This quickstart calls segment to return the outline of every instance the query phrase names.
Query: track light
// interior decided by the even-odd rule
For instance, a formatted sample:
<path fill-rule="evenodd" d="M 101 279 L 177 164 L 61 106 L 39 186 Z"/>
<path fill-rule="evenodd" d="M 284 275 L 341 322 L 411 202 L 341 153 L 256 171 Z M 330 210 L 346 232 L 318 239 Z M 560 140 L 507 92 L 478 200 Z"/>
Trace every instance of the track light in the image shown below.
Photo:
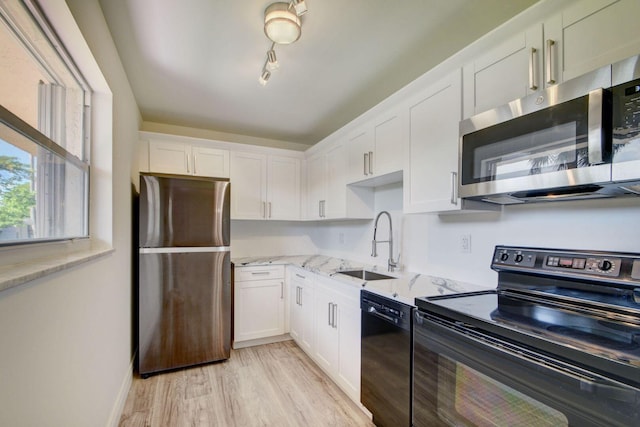
<path fill-rule="evenodd" d="M 259 81 L 262 86 L 266 85 L 270 77 L 272 72 L 278 69 L 279 65 L 274 48 L 276 44 L 289 44 L 298 40 L 301 34 L 301 27 L 302 23 L 299 17 L 307 12 L 307 6 L 305 0 L 292 0 L 289 2 L 279 2 L 273 3 L 265 9 L 264 18 L 264 30 L 265 34 L 272 42 L 270 49 L 267 52 L 267 57 L 262 69 Z"/>
<path fill-rule="evenodd" d="M 276 54 L 272 47 L 267 53 L 267 58 L 266 67 L 269 71 L 273 71 L 278 69 L 279 68 L 279 64 L 277 60 Z"/>
<path fill-rule="evenodd" d="M 294 0 L 291 2 L 293 6 L 297 16 L 301 16 L 304 15 L 307 11 L 307 7 L 305 1 L 306 0 Z"/>
<path fill-rule="evenodd" d="M 271 72 L 265 69 L 263 69 L 263 71 L 259 79 L 259 83 L 263 86 L 265 86 L 267 83 L 271 75 Z"/>

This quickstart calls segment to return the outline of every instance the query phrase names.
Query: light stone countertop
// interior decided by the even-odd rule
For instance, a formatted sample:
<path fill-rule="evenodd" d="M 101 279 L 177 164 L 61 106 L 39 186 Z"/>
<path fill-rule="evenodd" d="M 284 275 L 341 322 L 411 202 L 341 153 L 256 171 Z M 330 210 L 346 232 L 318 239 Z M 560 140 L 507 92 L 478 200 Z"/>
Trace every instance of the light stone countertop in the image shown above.
<path fill-rule="evenodd" d="M 414 299 L 418 297 L 433 296 L 457 293 L 494 289 L 496 285 L 490 286 L 460 282 L 445 278 L 410 272 L 396 272 L 390 273 L 382 268 L 340 258 L 335 258 L 321 255 L 299 256 L 270 256 L 237 258 L 233 259 L 235 267 L 267 265 L 292 265 L 322 276 L 329 277 L 346 285 L 357 286 L 361 288 L 406 304 L 415 305 Z M 388 275 L 394 276 L 394 279 L 367 281 L 338 273 L 344 270 L 359 269 L 360 268 Z"/>

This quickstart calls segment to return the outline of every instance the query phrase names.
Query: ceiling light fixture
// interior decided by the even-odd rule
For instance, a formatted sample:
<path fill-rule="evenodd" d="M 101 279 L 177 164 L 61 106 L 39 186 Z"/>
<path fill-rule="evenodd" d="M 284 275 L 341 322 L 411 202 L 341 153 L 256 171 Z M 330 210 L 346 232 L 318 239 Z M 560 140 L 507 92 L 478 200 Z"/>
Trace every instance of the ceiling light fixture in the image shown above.
<path fill-rule="evenodd" d="M 271 75 L 271 72 L 279 68 L 279 64 L 277 60 L 274 48 L 276 44 L 290 44 L 298 40 L 301 35 L 301 28 L 302 24 L 299 17 L 308 11 L 305 0 L 293 0 L 289 2 L 277 2 L 270 5 L 265 9 L 264 18 L 264 29 L 265 35 L 273 42 L 270 48 L 267 52 L 267 57 L 262 69 L 262 72 L 259 79 L 260 84 L 265 86 Z"/>
<path fill-rule="evenodd" d="M 275 43 L 280 44 L 289 44 L 298 40 L 301 34 L 301 22 L 297 14 L 290 9 L 291 3 L 277 2 L 268 6 L 265 11 L 264 30 L 267 37 Z"/>

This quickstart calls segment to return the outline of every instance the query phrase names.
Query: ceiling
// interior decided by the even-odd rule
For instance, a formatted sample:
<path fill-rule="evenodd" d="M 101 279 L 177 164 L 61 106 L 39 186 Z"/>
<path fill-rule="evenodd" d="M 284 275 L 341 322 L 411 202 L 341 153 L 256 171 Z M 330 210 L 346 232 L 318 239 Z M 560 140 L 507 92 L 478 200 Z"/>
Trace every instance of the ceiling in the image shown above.
<path fill-rule="evenodd" d="M 273 1 L 255 0 L 99 0 L 134 93 L 144 121 L 168 124 L 311 145 L 327 136 L 470 43 L 536 2 L 532 0 L 306 0 L 309 12 L 302 17 L 302 36 L 295 44 L 275 46 L 281 69 L 274 72 L 266 86 L 261 86 L 258 80 L 270 43 L 263 31 L 264 9 Z"/>

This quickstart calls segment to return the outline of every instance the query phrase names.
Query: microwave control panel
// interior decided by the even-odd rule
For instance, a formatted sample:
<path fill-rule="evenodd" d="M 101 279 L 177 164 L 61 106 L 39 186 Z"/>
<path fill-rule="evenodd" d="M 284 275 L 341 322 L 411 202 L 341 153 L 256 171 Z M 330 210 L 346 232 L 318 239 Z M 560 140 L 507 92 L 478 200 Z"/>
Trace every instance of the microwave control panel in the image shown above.
<path fill-rule="evenodd" d="M 640 78 L 633 81 L 616 86 L 612 88 L 613 96 L 613 117 L 614 139 L 625 139 L 636 136 L 640 131 Z"/>

